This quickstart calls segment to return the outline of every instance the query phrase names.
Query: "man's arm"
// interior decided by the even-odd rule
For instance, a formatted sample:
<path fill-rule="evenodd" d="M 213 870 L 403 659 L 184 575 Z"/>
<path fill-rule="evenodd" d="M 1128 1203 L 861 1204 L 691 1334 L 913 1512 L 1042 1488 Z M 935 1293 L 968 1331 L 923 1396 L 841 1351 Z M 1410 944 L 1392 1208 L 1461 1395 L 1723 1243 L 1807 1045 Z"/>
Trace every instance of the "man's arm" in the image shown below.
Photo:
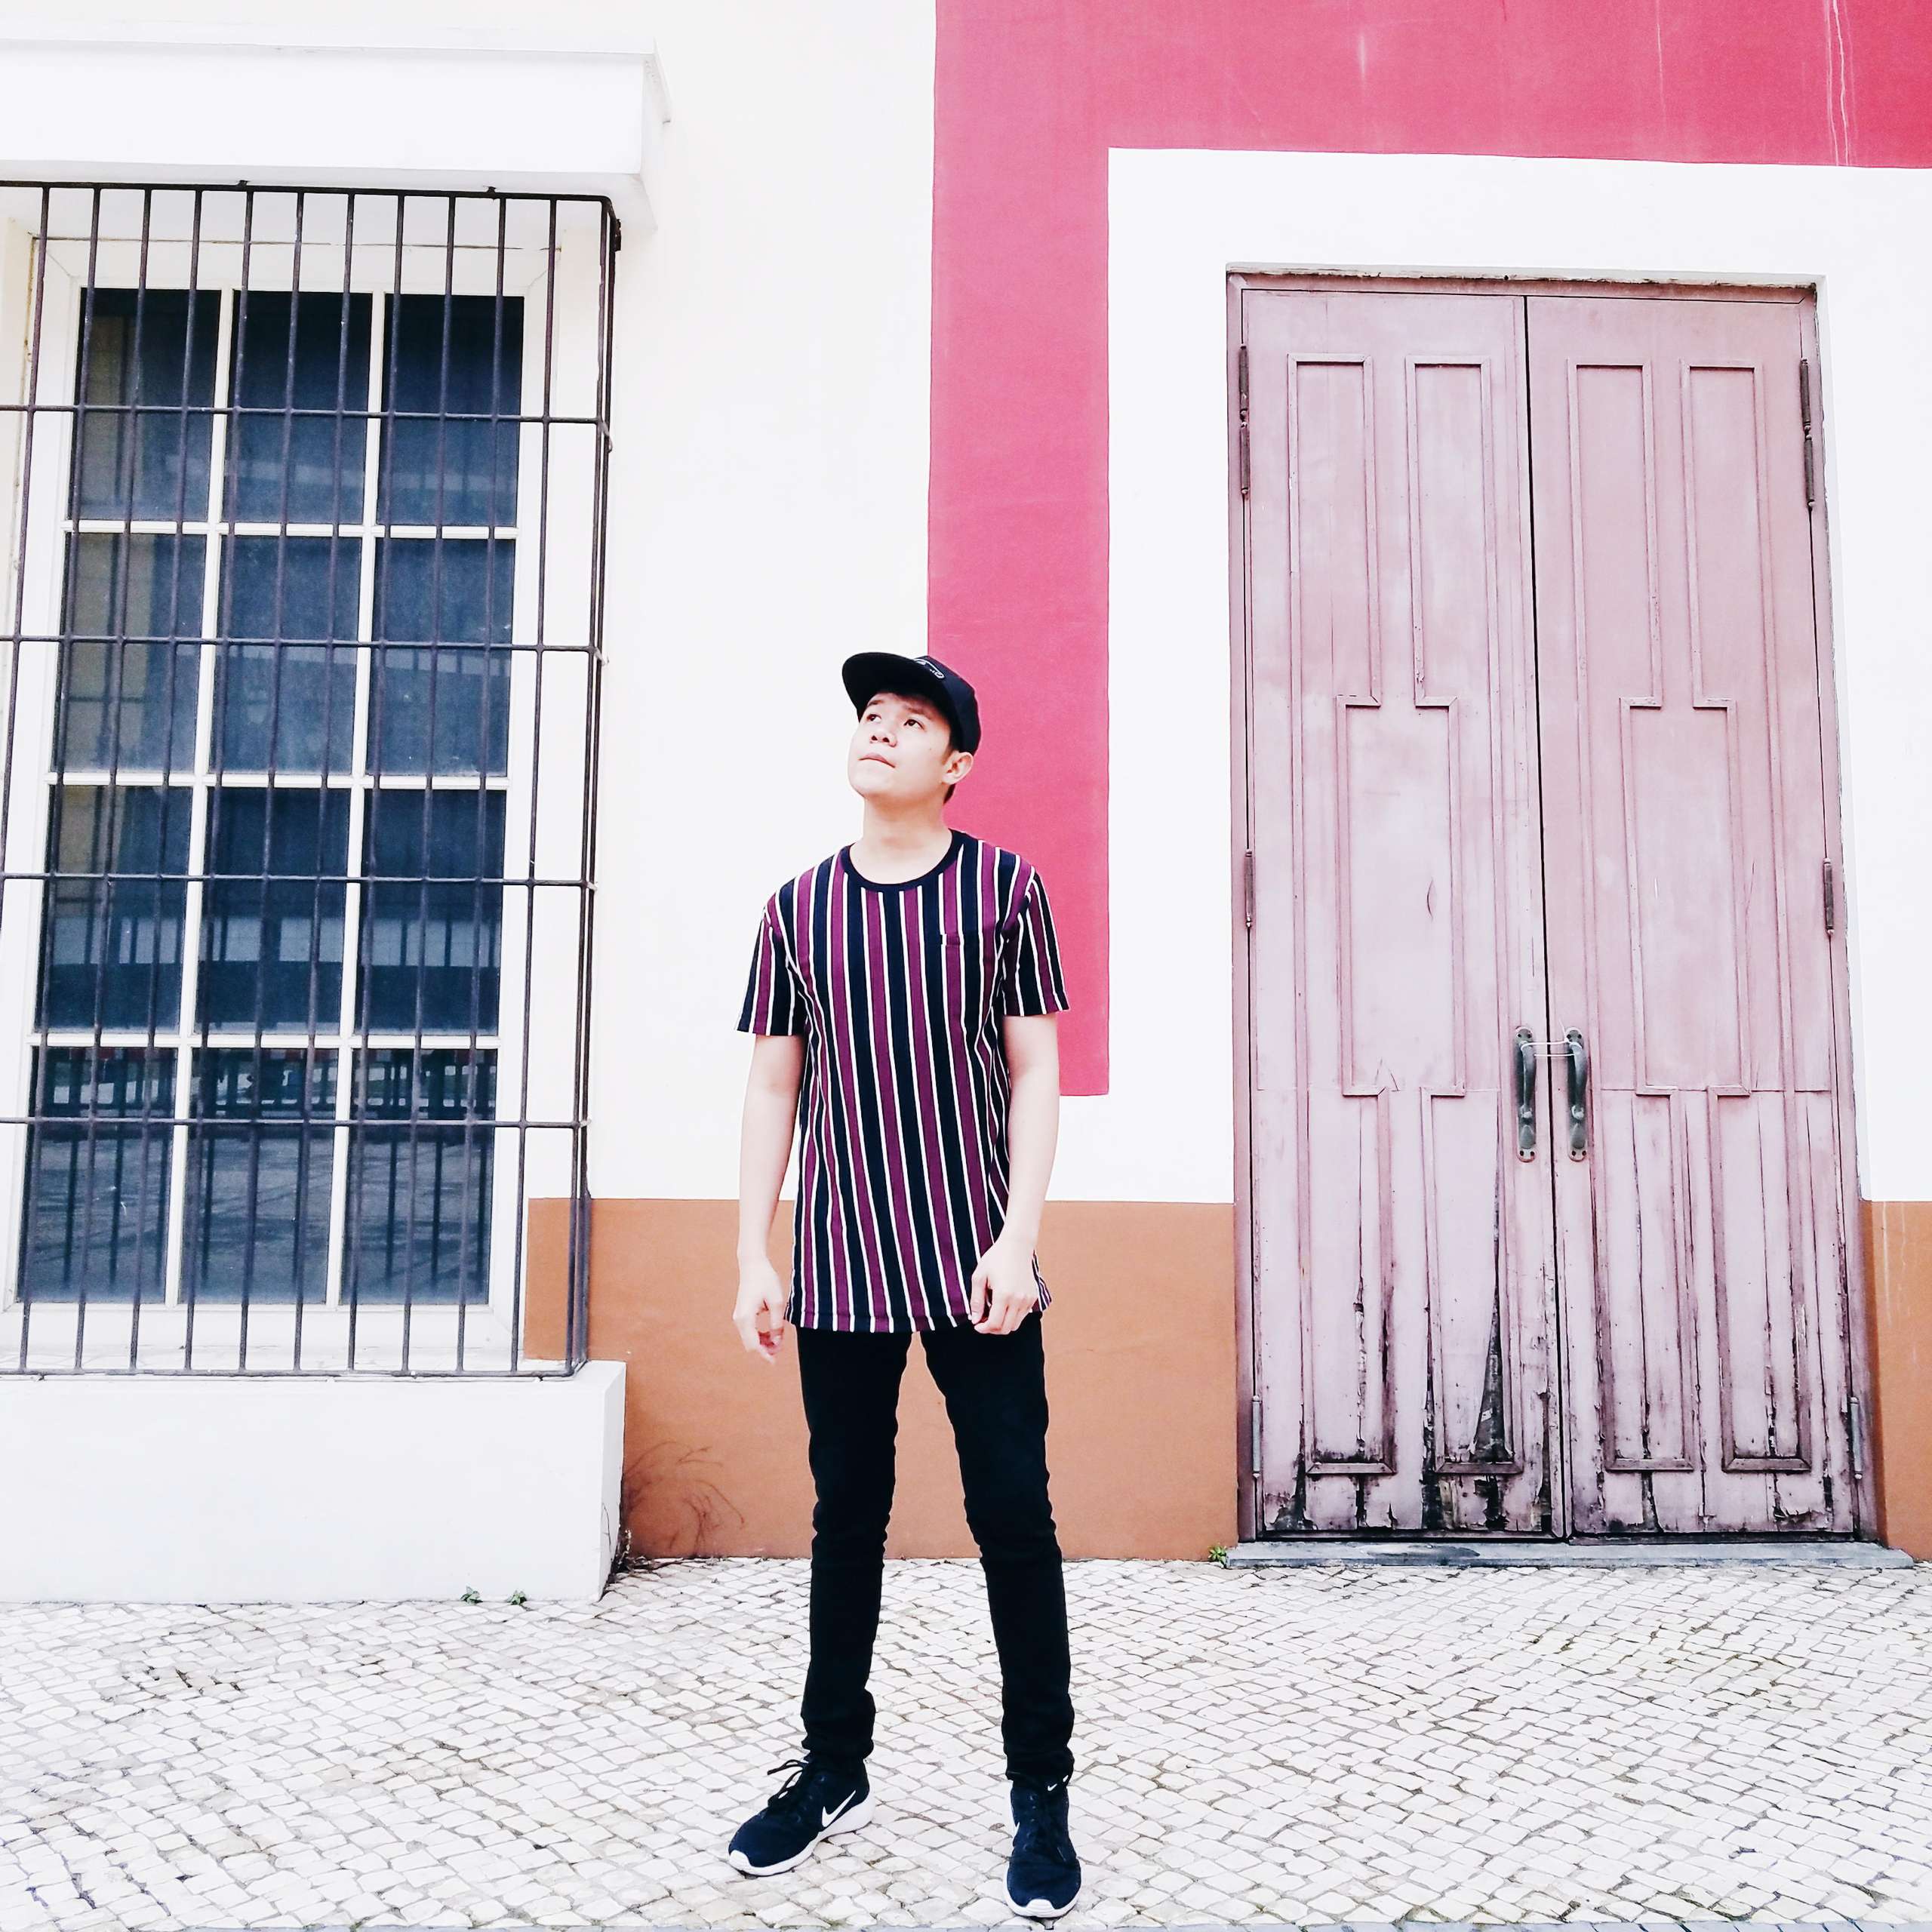
<path fill-rule="evenodd" d="M 780 1191 L 789 1159 L 804 1058 L 804 1038 L 796 1034 L 755 1035 L 742 1116 L 740 1180 L 739 1287 L 732 1319 L 746 1349 L 775 1361 L 782 1341 L 788 1291 L 771 1261 L 768 1243 Z"/>
<path fill-rule="evenodd" d="M 1035 1309 L 1038 1295 L 1031 1264 L 1057 1146 L 1060 1088 L 1057 1014 L 1048 1014 L 1006 1016 L 1002 1021 L 1003 1039 L 1010 1072 L 1008 1205 L 1000 1235 L 982 1257 L 974 1275 L 971 1303 L 974 1327 L 985 1333 L 1010 1333 Z"/>

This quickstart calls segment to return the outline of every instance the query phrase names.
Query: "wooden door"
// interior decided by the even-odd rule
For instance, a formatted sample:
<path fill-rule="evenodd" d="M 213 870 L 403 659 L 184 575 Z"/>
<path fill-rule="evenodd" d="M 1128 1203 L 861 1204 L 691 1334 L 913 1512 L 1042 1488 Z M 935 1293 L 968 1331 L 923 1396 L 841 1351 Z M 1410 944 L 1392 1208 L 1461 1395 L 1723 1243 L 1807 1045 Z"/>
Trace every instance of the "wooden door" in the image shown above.
<path fill-rule="evenodd" d="M 1262 1404 L 1257 1515 L 1260 1530 L 1560 1530 L 1563 1488 L 1553 1459 L 1552 1208 L 1546 1162 L 1518 1153 L 1515 1071 L 1518 1033 L 1544 1030 L 1537 795 L 1530 640 L 1521 297 L 1246 290 L 1241 297 L 1249 439 L 1246 547 L 1254 897 L 1248 964 L 1257 1392 Z"/>
<path fill-rule="evenodd" d="M 1833 988 L 1823 873 L 1829 848 L 1799 364 L 1805 310 L 1792 301 L 1532 297 L 1527 306 L 1551 1036 L 1578 1032 L 1587 1049 L 1586 1147 L 1556 1159 L 1573 1524 L 1578 1531 L 1847 1531 L 1856 1521 L 1847 1441 L 1848 1319 Z"/>

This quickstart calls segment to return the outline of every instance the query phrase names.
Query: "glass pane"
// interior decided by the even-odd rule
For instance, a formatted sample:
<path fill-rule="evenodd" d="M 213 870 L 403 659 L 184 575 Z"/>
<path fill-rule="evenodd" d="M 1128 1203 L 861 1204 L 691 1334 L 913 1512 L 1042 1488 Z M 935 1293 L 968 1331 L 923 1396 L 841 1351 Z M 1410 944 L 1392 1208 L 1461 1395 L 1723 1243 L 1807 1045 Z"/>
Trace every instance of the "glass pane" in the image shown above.
<path fill-rule="evenodd" d="M 181 949 L 191 797 L 187 788 L 65 786 L 51 792 L 48 869 L 57 875 L 114 872 L 155 874 L 153 878 L 107 880 L 56 877 L 51 883 L 45 934 L 41 1024 L 54 1027 L 164 1027 L 174 1026 L 179 1011 Z"/>
<path fill-rule="evenodd" d="M 192 762 L 197 698 L 196 647 L 192 644 L 105 640 L 196 638 L 201 629 L 205 540 L 200 537 L 99 533 L 69 538 L 56 744 L 56 759 L 66 768 L 185 768 Z"/>
<path fill-rule="evenodd" d="M 166 1220 L 174 1054 L 140 1049 L 55 1048 L 35 1054 L 35 1123 L 29 1129 L 20 1285 L 23 1299 L 48 1300 L 161 1299 Z"/>
<path fill-rule="evenodd" d="M 345 886 L 317 876 L 346 872 L 348 797 L 344 792 L 237 787 L 218 788 L 210 796 L 208 840 L 211 873 L 250 875 L 211 879 L 205 889 L 198 1019 L 209 1026 L 333 1031 L 340 1019 Z"/>
<path fill-rule="evenodd" d="M 192 1108 L 196 1123 L 189 1131 L 183 1294 L 202 1301 L 265 1303 L 318 1302 L 325 1298 L 336 1062 L 334 1053 L 264 1048 L 198 1054 Z"/>
<path fill-rule="evenodd" d="M 401 295 L 392 301 L 386 351 L 390 375 L 389 409 L 441 416 L 516 415 L 521 407 L 523 311 L 521 300 L 506 297 L 500 306 L 494 296 Z M 519 426 L 516 423 L 403 420 L 386 417 L 379 492 L 380 519 L 387 523 L 472 526 L 515 524 Z"/>
<path fill-rule="evenodd" d="M 344 1293 L 363 1303 L 482 1301 L 488 1291 L 493 1135 L 485 1124 L 494 1117 L 494 1054 L 383 1048 L 359 1055 L 347 1228 Z"/>
<path fill-rule="evenodd" d="M 220 762 L 227 770 L 266 770 L 272 736 L 275 768 L 279 771 L 346 771 L 350 763 L 353 725 L 355 654 L 318 648 L 232 645 L 223 651 L 217 701 Z M 354 638 L 356 632 L 361 544 L 347 539 L 254 537 L 230 540 L 223 592 L 226 635 L 235 638 Z"/>
<path fill-rule="evenodd" d="M 375 654 L 370 713 L 373 768 L 395 773 L 504 771 L 507 762 L 510 660 L 507 651 L 457 647 L 508 644 L 511 634 L 514 544 L 498 540 L 391 539 L 380 543 L 377 557 L 374 636 L 379 640 L 440 640 L 445 648 L 436 650 L 380 650 Z"/>
<path fill-rule="evenodd" d="M 142 405 L 143 414 L 82 412 L 78 417 L 75 486 L 78 515 L 96 517 L 196 519 L 206 515 L 217 315 L 214 293 L 198 292 L 191 313 L 187 291 L 151 289 L 139 299 L 139 346 L 136 348 L 136 291 L 98 288 L 82 309 L 79 338 L 85 357 L 76 399 L 89 405 Z"/>
<path fill-rule="evenodd" d="M 492 1033 L 497 1027 L 500 989 L 502 894 L 500 881 L 503 862 L 504 798 L 502 792 L 377 791 L 369 795 L 364 867 L 372 881 L 475 878 L 478 884 L 371 883 L 364 889 L 360 1024 L 365 1030 Z"/>
<path fill-rule="evenodd" d="M 361 545 L 357 540 L 325 537 L 281 538 L 266 536 L 232 539 L 226 548 L 227 569 L 221 608 L 223 636 L 239 640 L 300 641 L 353 638 L 355 635 Z"/>
<path fill-rule="evenodd" d="M 272 409 L 272 417 L 238 414 L 233 420 L 229 456 L 230 515 L 238 521 L 312 523 L 361 521 L 368 420 L 334 413 L 368 408 L 371 299 L 367 294 L 311 292 L 296 297 L 292 361 L 290 294 L 250 291 L 238 304 L 232 399 L 239 410 Z M 297 411 L 323 411 L 326 415 L 296 415 Z"/>
<path fill-rule="evenodd" d="M 86 638 L 197 638 L 201 635 L 204 583 L 205 538 L 192 536 L 95 532 L 70 538 L 64 630 Z"/>

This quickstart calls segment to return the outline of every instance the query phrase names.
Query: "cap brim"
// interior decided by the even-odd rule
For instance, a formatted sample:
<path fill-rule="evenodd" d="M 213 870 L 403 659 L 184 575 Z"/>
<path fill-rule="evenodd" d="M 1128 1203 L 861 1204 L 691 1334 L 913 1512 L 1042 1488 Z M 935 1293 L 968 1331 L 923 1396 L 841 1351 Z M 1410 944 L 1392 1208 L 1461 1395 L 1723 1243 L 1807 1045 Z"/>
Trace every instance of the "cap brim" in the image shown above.
<path fill-rule="evenodd" d="M 841 667 L 841 680 L 855 709 L 861 708 L 882 689 L 925 692 L 950 719 L 953 716 L 952 706 L 943 681 L 934 672 L 909 657 L 891 652 L 869 651 L 849 656 Z"/>

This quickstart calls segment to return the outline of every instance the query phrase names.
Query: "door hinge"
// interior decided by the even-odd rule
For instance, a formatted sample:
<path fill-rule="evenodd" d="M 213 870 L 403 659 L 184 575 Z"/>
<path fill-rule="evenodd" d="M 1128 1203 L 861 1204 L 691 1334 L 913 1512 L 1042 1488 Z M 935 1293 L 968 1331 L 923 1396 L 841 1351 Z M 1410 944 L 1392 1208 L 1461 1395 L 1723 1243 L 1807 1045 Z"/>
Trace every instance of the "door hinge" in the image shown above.
<path fill-rule="evenodd" d="M 1828 935 L 1834 934 L 1835 927 L 1835 899 L 1834 871 L 1832 862 L 1826 859 L 1823 864 L 1823 898 L 1825 931 Z"/>
<path fill-rule="evenodd" d="M 1848 1444 L 1850 1471 L 1854 1478 L 1862 1477 L 1863 1472 L 1863 1457 L 1862 1405 L 1859 1397 L 1854 1395 L 1847 1399 Z"/>
<path fill-rule="evenodd" d="M 1259 1482 L 1262 1472 L 1262 1404 L 1260 1398 L 1257 1396 L 1251 1399 L 1250 1453 L 1250 1474 Z"/>
<path fill-rule="evenodd" d="M 1814 461 L 1809 358 L 1801 357 L 1798 364 L 1798 386 L 1805 497 L 1807 510 L 1815 504 Z"/>
<path fill-rule="evenodd" d="M 1249 420 L 1249 364 L 1247 347 L 1244 343 L 1238 347 L 1237 361 L 1238 451 L 1240 494 L 1245 499 L 1250 493 L 1251 461 Z"/>
<path fill-rule="evenodd" d="M 1252 848 L 1244 850 L 1242 861 L 1243 897 L 1244 924 L 1251 931 L 1254 924 L 1255 900 L 1254 879 L 1254 855 Z"/>

